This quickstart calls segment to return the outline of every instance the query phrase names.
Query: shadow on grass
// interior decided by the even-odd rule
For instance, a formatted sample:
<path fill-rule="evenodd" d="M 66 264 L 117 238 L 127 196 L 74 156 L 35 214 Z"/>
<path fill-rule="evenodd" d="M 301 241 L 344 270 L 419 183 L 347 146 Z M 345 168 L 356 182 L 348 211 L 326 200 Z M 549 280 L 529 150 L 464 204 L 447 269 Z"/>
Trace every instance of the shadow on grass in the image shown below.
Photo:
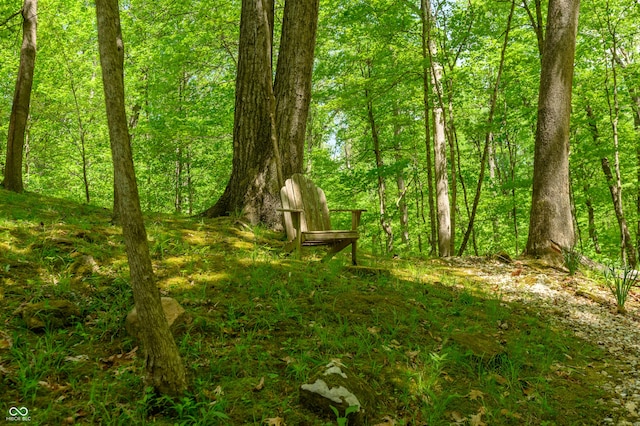
<path fill-rule="evenodd" d="M 348 254 L 325 264 L 317 261 L 323 252 L 307 251 L 302 260 L 283 255 L 281 235 L 231 219 L 191 219 L 165 215 L 148 215 L 146 219 L 150 251 L 161 294 L 176 298 L 191 315 L 192 321 L 175 337 L 190 375 L 191 392 L 180 400 L 168 401 L 153 397 L 142 385 L 143 359 L 122 323 L 133 302 L 128 282 L 128 271 L 120 229 L 110 225 L 110 211 L 30 194 L 17 196 L 0 190 L 0 319 L 2 324 L 0 342 L 0 410 L 25 406 L 36 423 L 137 424 L 260 424 L 279 417 L 291 425 L 331 424 L 331 419 L 320 419 L 299 405 L 298 390 L 317 366 L 337 357 L 368 381 L 378 393 L 376 420 L 388 416 L 398 424 L 413 425 L 481 421 L 487 424 L 586 424 L 605 415 L 596 367 L 605 363 L 600 349 L 551 326 L 534 312 L 486 294 L 454 268 L 425 260 L 394 262 L 362 255 L 363 263 L 388 272 L 365 274 L 347 268 Z M 65 298 L 81 306 L 82 315 L 72 327 L 35 334 L 12 312 L 22 303 L 53 298 Z M 91 258 L 97 267 L 81 269 L 78 264 Z"/>

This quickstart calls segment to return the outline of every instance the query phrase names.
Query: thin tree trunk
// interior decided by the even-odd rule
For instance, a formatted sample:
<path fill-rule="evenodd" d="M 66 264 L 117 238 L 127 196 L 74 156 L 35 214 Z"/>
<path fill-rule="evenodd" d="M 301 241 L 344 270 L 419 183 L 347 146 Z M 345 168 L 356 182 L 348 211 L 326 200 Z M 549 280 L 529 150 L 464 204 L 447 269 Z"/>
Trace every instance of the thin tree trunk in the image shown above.
<path fill-rule="evenodd" d="M 434 199 L 434 183 L 432 155 L 430 118 L 431 114 L 430 95 L 431 68 L 430 63 L 431 57 L 430 53 L 431 33 L 431 13 L 430 0 L 421 0 L 422 41 L 423 69 L 423 90 L 424 112 L 426 158 L 427 181 L 429 216 L 429 231 L 430 255 L 435 255 L 437 251 L 437 233 L 436 210 Z"/>
<path fill-rule="evenodd" d="M 23 154 L 25 142 L 25 134 L 29 115 L 32 84 L 35 66 L 37 30 L 37 0 L 24 0 L 23 7 L 21 12 L 23 20 L 23 36 L 20 57 L 20 63 L 16 83 L 9 125 L 3 185 L 5 189 L 16 192 L 24 191 L 22 176 Z"/>
<path fill-rule="evenodd" d="M 115 184 L 119 194 L 119 207 L 122 223 L 122 228 L 129 265 L 133 295 L 141 326 L 141 336 L 145 352 L 146 376 L 146 383 L 163 394 L 176 395 L 183 394 L 187 387 L 185 370 L 162 308 L 159 291 L 155 281 L 149 252 L 146 232 L 140 207 L 125 110 L 123 69 L 124 51 L 117 0 L 96 0 L 96 8 L 99 48 L 109 132 L 114 168 Z"/>
<path fill-rule="evenodd" d="M 78 135 L 80 142 L 80 146 L 79 146 L 82 164 L 82 174 L 85 197 L 85 201 L 88 205 L 90 202 L 90 192 L 88 176 L 88 163 L 86 149 L 86 132 L 79 104 L 73 71 L 70 66 L 68 66 L 69 80 L 71 90 L 74 101 L 75 110 L 78 127 Z M 68 63 L 67 59 L 65 54 L 64 60 Z"/>
<path fill-rule="evenodd" d="M 620 229 L 621 237 L 621 251 L 623 262 L 635 268 L 637 260 L 635 248 L 624 216 L 622 201 L 622 189 L 619 154 L 619 137 L 618 132 L 619 110 L 617 69 L 616 65 L 617 47 L 616 36 L 612 33 L 613 38 L 612 55 L 613 99 L 613 106 L 608 92 L 607 94 L 607 100 L 609 108 L 614 147 L 614 155 L 615 181 L 612 180 L 611 171 L 606 157 L 601 160 L 603 170 L 607 179 Z"/>
<path fill-rule="evenodd" d="M 447 167 L 445 122 L 442 83 L 442 66 L 435 62 L 435 46 L 431 39 L 431 15 L 430 0 L 422 2 L 423 10 L 423 23 L 426 22 L 427 47 L 428 57 L 430 63 L 432 88 L 437 98 L 433 106 L 434 134 L 434 160 L 436 195 L 436 209 L 438 221 L 438 249 L 440 257 L 447 257 L 452 254 L 451 247 L 452 236 L 451 213 Z"/>
<path fill-rule="evenodd" d="M 481 193 L 482 186 L 484 179 L 486 162 L 492 137 L 492 130 L 495 112 L 501 77 L 504 67 L 506 49 L 508 44 L 509 33 L 511 28 L 511 23 L 515 8 L 515 0 L 512 0 L 510 12 L 508 17 L 507 26 L 501 52 L 500 61 L 495 83 L 491 97 L 490 102 L 489 114 L 487 122 L 488 131 L 485 136 L 485 142 L 481 159 L 480 171 L 469 224 L 458 253 L 459 257 L 463 254 L 471 232 L 473 227 Z"/>
<path fill-rule="evenodd" d="M 398 199 L 396 203 L 400 216 L 401 240 L 404 245 L 409 249 L 409 220 L 408 207 L 406 199 L 406 193 L 407 191 L 404 174 L 403 170 L 398 170 L 396 177 L 396 182 L 398 190 Z M 396 118 L 394 126 L 394 138 L 396 139 L 395 156 L 396 163 L 397 162 L 402 160 L 402 146 L 400 140 L 400 136 L 403 130 L 401 125 L 397 121 L 399 114 L 397 109 L 393 111 Z"/>
<path fill-rule="evenodd" d="M 489 145 L 488 159 L 489 171 L 489 178 L 491 183 L 495 187 L 497 183 L 496 174 L 495 151 L 493 147 L 493 133 L 491 133 L 491 141 Z M 492 236 L 493 245 L 496 249 L 500 244 L 499 225 L 499 221 L 498 217 L 497 212 L 491 210 Z M 491 196 L 495 199 L 498 195 L 495 189 L 491 191 Z"/>
<path fill-rule="evenodd" d="M 449 146 L 449 150 L 451 174 L 450 197 L 450 225 L 451 229 L 450 242 L 450 254 L 455 253 L 456 224 L 457 216 L 457 199 L 458 179 L 456 155 L 457 136 L 453 114 L 452 85 L 451 80 L 447 77 L 447 84 L 448 88 L 447 99 L 448 104 L 445 131 Z M 444 112 L 444 104 L 443 109 Z"/>
<path fill-rule="evenodd" d="M 535 0 L 534 4 L 535 8 L 535 16 L 529 7 L 526 0 L 523 0 L 523 5 L 528 15 L 531 24 L 536 34 L 537 40 L 537 45 L 540 57 L 542 57 L 544 49 L 544 28 L 543 24 L 542 15 L 541 0 Z"/>
<path fill-rule="evenodd" d="M 399 195 L 398 198 L 397 206 L 400 213 L 401 237 L 402 243 L 408 247 L 410 242 L 408 221 L 409 219 L 408 210 L 408 206 L 406 200 L 406 193 L 407 189 L 404 177 L 401 171 L 396 175 L 396 181 Z"/>
<path fill-rule="evenodd" d="M 438 221 L 438 245 L 440 257 L 447 257 L 451 255 L 451 227 L 448 179 L 447 168 L 445 127 L 442 108 L 434 104 L 433 112 L 434 120 L 434 139 L 436 192 L 436 201 Z M 439 70 L 435 69 L 434 74 L 436 81 L 439 77 Z"/>
<path fill-rule="evenodd" d="M 174 208 L 176 213 L 181 213 L 183 200 L 182 199 L 182 178 L 183 170 L 182 151 L 182 147 L 177 147 L 175 153 L 175 161 L 174 182 L 175 180 L 174 189 Z"/>
<path fill-rule="evenodd" d="M 188 199 L 188 212 L 190 216 L 193 215 L 194 188 L 193 187 L 191 167 L 192 165 L 192 159 L 191 148 L 189 144 L 186 149 L 187 149 L 187 157 L 185 166 L 186 168 L 186 180 Z"/>
<path fill-rule="evenodd" d="M 622 257 L 625 264 L 628 263 L 630 266 L 635 268 L 636 260 L 636 255 L 629 230 L 627 225 L 622 206 L 621 189 L 616 183 L 615 179 L 612 173 L 608 158 L 604 156 L 601 160 L 601 164 L 603 172 L 607 180 L 607 184 L 609 188 L 614 206 L 614 209 L 621 233 L 621 245 Z"/>
<path fill-rule="evenodd" d="M 595 252 L 599 254 L 601 253 L 601 248 L 599 242 L 596 224 L 595 223 L 595 214 L 593 205 L 593 201 L 590 194 L 590 189 L 589 180 L 583 164 L 582 170 L 583 192 L 585 196 L 585 206 L 587 207 L 588 219 L 588 229 L 589 237 L 592 241 L 594 248 Z M 592 135 L 597 137 L 597 130 L 596 133 Z M 596 137 L 594 142 L 598 142 Z"/>
<path fill-rule="evenodd" d="M 369 122 L 374 148 L 377 172 L 380 221 L 381 228 L 384 232 L 386 241 L 385 248 L 387 253 L 393 252 L 393 233 L 391 225 L 387 219 L 386 208 L 386 183 L 382 171 L 384 164 L 381 153 L 379 136 L 374 114 L 373 110 L 373 106 L 369 91 L 365 88 L 365 97 L 367 100 L 367 110 Z M 370 74 L 370 64 L 368 64 L 368 71 Z"/>
<path fill-rule="evenodd" d="M 628 54 L 623 48 L 616 48 L 614 56 L 615 60 L 623 71 L 623 77 L 629 87 L 629 97 L 631 108 L 633 113 L 634 131 L 635 129 L 636 163 L 637 174 L 636 181 L 636 210 L 638 218 L 636 228 L 636 250 L 640 252 L 640 86 L 635 78 L 633 73 L 628 74 L 628 65 L 633 63 Z M 609 31 L 615 35 L 610 26 Z"/>
<path fill-rule="evenodd" d="M 511 143 L 510 139 L 507 135 L 506 140 L 507 147 L 509 154 L 509 178 L 511 182 L 511 188 L 512 210 L 511 215 L 512 213 L 515 245 L 515 252 L 519 254 L 519 239 L 518 216 L 518 206 L 516 197 L 515 182 L 517 159 L 517 147 Z"/>

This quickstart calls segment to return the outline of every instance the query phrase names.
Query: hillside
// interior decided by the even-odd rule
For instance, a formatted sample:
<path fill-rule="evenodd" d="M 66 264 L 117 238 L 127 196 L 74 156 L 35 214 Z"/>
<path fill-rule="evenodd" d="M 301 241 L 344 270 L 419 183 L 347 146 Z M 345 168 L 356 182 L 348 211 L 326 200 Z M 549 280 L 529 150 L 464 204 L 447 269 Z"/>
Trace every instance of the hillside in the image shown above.
<path fill-rule="evenodd" d="M 190 394 L 175 401 L 153 395 L 142 383 L 143 352 L 124 328 L 124 319 L 133 305 L 120 229 L 110 224 L 110 211 L 34 194 L 17 195 L 0 190 L 0 408 L 7 416 L 11 407 L 26 407 L 35 424 L 225 424 L 316 425 L 335 424 L 341 419 L 318 416 L 300 404 L 300 386 L 310 380 L 317 367 L 333 360 L 348 367 L 373 388 L 376 397 L 369 424 L 412 425 L 632 424 L 639 421 L 640 377 L 637 364 L 640 353 L 640 300 L 637 289 L 631 294 L 625 315 L 617 314 L 612 297 L 597 274 L 581 270 L 575 275 L 535 260 L 486 258 L 418 259 L 383 259 L 362 253 L 363 268 L 348 268 L 348 255 L 340 255 L 327 264 L 318 262 L 320 252 L 306 251 L 302 260 L 282 253 L 283 236 L 230 218 L 211 220 L 151 214 L 146 217 L 152 258 L 161 294 L 175 298 L 187 311 L 190 319 L 175 335 L 190 376 Z M 70 323 L 32 331 L 20 311 L 28 303 L 64 299 L 80 309 Z"/>

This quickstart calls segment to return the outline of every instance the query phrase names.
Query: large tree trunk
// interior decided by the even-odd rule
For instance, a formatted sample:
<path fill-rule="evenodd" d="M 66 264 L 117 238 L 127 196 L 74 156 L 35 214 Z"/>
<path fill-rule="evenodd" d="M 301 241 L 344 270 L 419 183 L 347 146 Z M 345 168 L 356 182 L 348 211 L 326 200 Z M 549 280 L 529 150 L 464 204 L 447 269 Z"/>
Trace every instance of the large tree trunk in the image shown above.
<path fill-rule="evenodd" d="M 178 350 L 170 330 L 161 305 L 160 296 L 154 277 L 148 248 L 147 237 L 140 206 L 132 156 L 124 103 L 124 82 L 123 73 L 124 47 L 122 39 L 118 6 L 118 0 L 96 0 L 96 7 L 99 47 L 109 131 L 114 168 L 115 185 L 119 195 L 119 208 L 130 272 L 133 295 L 141 326 L 141 335 L 146 357 L 147 383 L 162 393 L 173 395 L 182 394 L 186 389 L 186 375 Z"/>
<path fill-rule="evenodd" d="M 36 52 L 37 20 L 37 0 L 24 0 L 22 11 L 23 23 L 23 38 L 20 56 L 20 62 L 10 118 L 4 174 L 3 185 L 5 189 L 16 192 L 24 191 L 22 176 L 23 154 L 25 142 L 25 133 L 29 114 L 31 93 L 35 66 Z"/>
<path fill-rule="evenodd" d="M 526 251 L 528 255 L 540 255 L 552 253 L 554 243 L 564 248 L 573 248 L 575 239 L 570 199 L 569 178 L 569 132 L 574 59 L 579 8 L 579 0 L 550 0 L 542 61 L 538 107 L 538 118 L 535 143 L 533 189 L 529 232 Z"/>
<path fill-rule="evenodd" d="M 276 103 L 276 115 L 279 149 L 282 159 L 283 175 L 285 179 L 296 173 L 302 173 L 304 166 L 304 151 L 306 132 L 311 96 L 311 87 L 319 8 L 319 0 L 287 0 L 285 6 L 274 88 Z"/>
<path fill-rule="evenodd" d="M 233 145 L 232 174 L 223 194 L 213 207 L 204 212 L 205 216 L 213 217 L 234 214 L 243 214 L 251 223 L 266 222 L 276 223 L 275 211 L 277 204 L 278 185 L 274 159 L 274 148 L 271 142 L 271 124 L 269 116 L 270 92 L 272 66 L 270 51 L 265 51 L 271 44 L 271 31 L 261 23 L 266 12 L 271 22 L 273 18 L 273 3 L 264 6 L 261 0 L 243 0 L 242 5 L 238 62 L 236 81 Z"/>
<path fill-rule="evenodd" d="M 280 227 L 281 215 L 275 210 L 280 203 L 279 196 L 281 182 L 293 173 L 302 172 L 305 132 L 310 100 L 311 82 L 318 14 L 318 0 L 288 1 L 285 6 L 282 33 L 274 88 L 272 78 L 273 1 L 269 0 L 243 0 L 241 18 L 234 126 L 232 174 L 224 193 L 214 206 L 204 212 L 205 216 L 213 217 L 237 213 L 243 215 L 253 224 L 261 222 L 271 227 Z M 271 128 L 277 128 L 275 135 Z"/>

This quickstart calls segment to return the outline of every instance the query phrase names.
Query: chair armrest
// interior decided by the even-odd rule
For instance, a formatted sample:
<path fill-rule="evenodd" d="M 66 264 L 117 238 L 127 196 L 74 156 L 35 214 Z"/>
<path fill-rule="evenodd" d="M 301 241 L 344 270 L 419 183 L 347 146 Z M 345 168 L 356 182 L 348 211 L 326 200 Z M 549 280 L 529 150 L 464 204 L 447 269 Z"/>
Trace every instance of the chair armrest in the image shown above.
<path fill-rule="evenodd" d="M 352 230 L 356 230 L 359 226 L 360 222 L 360 218 L 362 213 L 368 211 L 365 209 L 330 209 L 331 212 L 351 212 L 352 216 Z"/>
<path fill-rule="evenodd" d="M 304 213 L 304 209 L 277 209 L 277 211 L 285 213 L 290 213 L 291 217 L 291 223 L 294 229 L 296 234 L 294 239 L 299 250 L 301 246 L 301 218 Z"/>

